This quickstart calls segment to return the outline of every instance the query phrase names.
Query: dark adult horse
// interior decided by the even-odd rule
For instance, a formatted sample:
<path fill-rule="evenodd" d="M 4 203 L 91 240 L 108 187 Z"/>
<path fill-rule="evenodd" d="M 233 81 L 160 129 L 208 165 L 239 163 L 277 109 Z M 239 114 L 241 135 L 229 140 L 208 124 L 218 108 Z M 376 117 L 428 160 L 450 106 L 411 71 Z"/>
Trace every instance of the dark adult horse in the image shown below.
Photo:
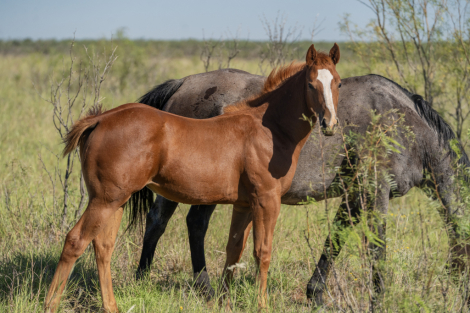
<path fill-rule="evenodd" d="M 357 132 L 364 133 L 370 122 L 370 111 L 375 109 L 377 113 L 384 113 L 392 109 L 396 109 L 405 115 L 406 124 L 412 126 L 416 137 L 415 142 L 400 153 L 392 154 L 389 164 L 389 171 L 396 179 L 396 190 L 392 191 L 386 184 L 379 192 L 378 208 L 382 214 L 387 212 L 389 199 L 405 195 L 413 187 L 422 187 L 430 182 L 424 180 L 425 171 L 432 171 L 436 180 L 438 195 L 446 208 L 439 211 L 445 223 L 451 225 L 451 243 L 458 238 L 455 211 L 450 209 L 452 190 L 452 180 L 453 172 L 451 164 L 455 156 L 449 145 L 455 135 L 448 124 L 439 116 L 421 96 L 410 93 L 392 81 L 377 75 L 369 75 L 343 79 L 338 106 L 338 118 L 341 125 L 354 124 Z M 224 106 L 259 93 L 266 78 L 238 70 L 228 69 L 189 76 L 176 80 L 170 80 L 156 87 L 141 98 L 139 102 L 179 115 L 201 119 L 220 115 Z M 335 178 L 334 171 L 329 171 L 323 179 L 320 169 L 322 164 L 317 138 L 308 140 L 301 153 L 297 169 L 291 188 L 282 198 L 282 204 L 296 205 L 308 196 L 320 200 L 324 199 L 322 182 L 325 181 L 329 187 Z M 204 239 L 215 205 L 196 205 L 191 207 L 186 220 L 188 229 L 195 285 L 205 291 L 209 298 L 215 293 L 209 283 L 204 253 Z M 137 278 L 149 268 L 159 239 L 164 232 L 167 224 L 178 204 L 159 196 L 147 216 L 145 236 L 141 259 L 137 272 Z M 331 266 L 343 246 L 334 234 L 333 239 L 339 241 L 330 257 L 326 252 L 327 242 L 312 277 L 307 286 L 307 298 L 314 298 L 317 304 L 322 304 L 322 294 L 325 288 L 324 282 Z M 323 136 L 325 158 L 331 166 L 341 166 L 344 160 L 340 155 L 342 140 L 340 134 L 328 137 Z M 345 219 L 347 207 L 344 199 L 336 215 L 334 223 L 343 227 L 350 227 L 349 220 Z M 467 247 L 453 246 L 453 256 L 465 255 Z M 349 205 L 353 216 L 357 217 L 361 210 L 358 205 L 352 201 Z M 379 236 L 384 240 L 386 221 L 382 221 L 379 230 Z M 378 247 L 376 257 L 385 259 L 385 247 Z M 380 291 L 383 287 L 379 275 L 375 275 L 376 288 Z M 469 166 L 469 160 L 464 152 L 459 162 Z M 318 132 L 314 130 L 313 137 L 317 137 Z"/>

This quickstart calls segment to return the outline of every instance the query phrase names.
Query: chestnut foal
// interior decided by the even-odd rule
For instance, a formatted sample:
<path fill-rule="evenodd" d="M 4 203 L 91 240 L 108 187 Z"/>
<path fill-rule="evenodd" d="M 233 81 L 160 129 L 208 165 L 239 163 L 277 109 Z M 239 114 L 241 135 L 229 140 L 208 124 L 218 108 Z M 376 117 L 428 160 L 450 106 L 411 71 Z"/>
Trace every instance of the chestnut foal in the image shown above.
<path fill-rule="evenodd" d="M 307 50 L 306 63 L 289 65 L 271 73 L 260 95 L 227 108 L 226 114 L 205 120 L 189 119 L 164 112 L 142 104 L 126 104 L 103 113 L 98 110 L 77 122 L 67 136 L 64 156 L 80 146 L 81 165 L 89 196 L 88 206 L 81 218 L 67 235 L 59 262 L 45 301 L 45 311 L 56 311 L 72 266 L 92 240 L 98 268 L 104 311 L 118 312 L 112 288 L 110 260 L 123 211 L 122 207 L 132 195 L 145 187 L 171 200 L 191 204 L 234 204 L 226 266 L 237 263 L 247 236 L 247 228 L 252 220 L 254 239 L 254 254 L 259 268 L 260 306 L 265 307 L 267 273 L 271 257 L 273 232 L 280 209 L 281 195 L 288 191 L 292 181 L 300 152 L 311 131 L 310 124 L 300 118 L 304 115 L 316 120 L 316 115 L 324 116 L 329 127 L 335 126 L 340 79 L 335 67 L 340 57 L 339 47 L 335 44 L 328 55 L 316 51 L 313 45 Z"/>

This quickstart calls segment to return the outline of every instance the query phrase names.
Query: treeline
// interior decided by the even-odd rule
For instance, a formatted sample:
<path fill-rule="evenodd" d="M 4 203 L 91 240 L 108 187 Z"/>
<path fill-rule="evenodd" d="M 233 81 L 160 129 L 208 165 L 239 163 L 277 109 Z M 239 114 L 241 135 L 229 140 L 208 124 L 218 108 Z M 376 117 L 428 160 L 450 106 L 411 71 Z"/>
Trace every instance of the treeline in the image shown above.
<path fill-rule="evenodd" d="M 83 46 L 90 48 L 100 48 L 104 46 L 109 46 L 114 43 L 120 50 L 131 49 L 138 49 L 153 56 L 160 55 L 166 57 L 198 57 L 201 53 L 205 43 L 217 46 L 214 48 L 227 49 L 228 44 L 233 44 L 233 40 L 196 40 L 192 39 L 184 40 L 148 40 L 138 39 L 132 40 L 126 38 L 110 40 L 108 39 L 92 40 L 75 40 L 76 45 Z M 13 40 L 0 40 L 0 55 L 20 55 L 33 53 L 48 54 L 55 54 L 68 53 L 72 39 L 56 40 L 52 39 L 48 40 L 15 39 Z M 259 41 L 237 40 L 238 58 L 253 59 L 258 58 L 269 41 Z M 308 41 L 296 41 L 298 42 L 287 43 L 290 50 L 304 53 L 312 42 Z M 319 41 L 314 42 L 316 48 L 323 51 L 329 51 L 334 42 Z M 350 48 L 351 44 L 345 42 L 341 44 L 341 50 L 342 56 L 348 56 L 353 52 Z"/>

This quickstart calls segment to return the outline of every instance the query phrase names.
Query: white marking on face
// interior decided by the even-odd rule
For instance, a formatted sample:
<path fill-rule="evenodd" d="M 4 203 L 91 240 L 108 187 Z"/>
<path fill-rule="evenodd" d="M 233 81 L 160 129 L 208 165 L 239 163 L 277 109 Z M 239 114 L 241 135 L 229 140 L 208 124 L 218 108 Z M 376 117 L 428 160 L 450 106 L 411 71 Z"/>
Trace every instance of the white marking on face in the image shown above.
<path fill-rule="evenodd" d="M 327 107 L 330 112 L 331 117 L 330 121 L 328 121 L 330 124 L 336 121 L 336 117 L 333 100 L 331 86 L 331 82 L 333 78 L 333 76 L 329 70 L 325 69 L 322 69 L 318 70 L 318 75 L 317 79 L 323 84 L 323 94 L 325 102 Z M 333 125 L 327 125 L 330 127 Z"/>

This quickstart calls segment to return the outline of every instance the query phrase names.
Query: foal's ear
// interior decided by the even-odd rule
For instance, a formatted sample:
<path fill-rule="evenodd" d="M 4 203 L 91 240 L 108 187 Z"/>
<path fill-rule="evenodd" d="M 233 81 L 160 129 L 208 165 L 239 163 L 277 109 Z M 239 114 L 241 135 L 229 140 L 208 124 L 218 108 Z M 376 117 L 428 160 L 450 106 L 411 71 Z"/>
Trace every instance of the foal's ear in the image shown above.
<path fill-rule="evenodd" d="M 329 56 L 335 65 L 339 62 L 340 58 L 340 51 L 339 46 L 335 43 L 333 47 L 331 49 L 329 53 Z"/>
<path fill-rule="evenodd" d="M 308 50 L 306 56 L 306 63 L 308 66 L 312 66 L 315 64 L 317 56 L 317 53 L 315 49 L 313 43 Z"/>

